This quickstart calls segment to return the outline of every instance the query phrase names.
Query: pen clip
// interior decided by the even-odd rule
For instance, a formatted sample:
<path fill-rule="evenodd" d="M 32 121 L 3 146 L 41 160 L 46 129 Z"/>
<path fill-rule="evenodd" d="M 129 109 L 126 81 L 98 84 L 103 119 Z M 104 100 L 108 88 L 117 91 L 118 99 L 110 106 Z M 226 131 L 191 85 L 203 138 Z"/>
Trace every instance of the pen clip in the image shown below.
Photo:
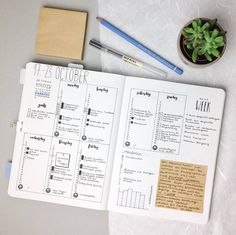
<path fill-rule="evenodd" d="M 102 44 L 98 41 L 94 39 L 92 39 L 89 41 L 89 45 L 93 46 L 99 49 L 102 49 L 103 48 Z"/>

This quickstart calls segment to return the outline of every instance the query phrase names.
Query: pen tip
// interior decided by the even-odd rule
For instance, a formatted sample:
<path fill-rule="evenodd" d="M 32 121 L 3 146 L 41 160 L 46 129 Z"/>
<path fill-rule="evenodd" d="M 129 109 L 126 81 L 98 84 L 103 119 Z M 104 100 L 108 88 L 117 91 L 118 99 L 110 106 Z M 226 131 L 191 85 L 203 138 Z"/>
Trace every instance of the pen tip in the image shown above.
<path fill-rule="evenodd" d="M 98 16 L 96 18 L 99 22 L 102 21 L 103 18 Z"/>

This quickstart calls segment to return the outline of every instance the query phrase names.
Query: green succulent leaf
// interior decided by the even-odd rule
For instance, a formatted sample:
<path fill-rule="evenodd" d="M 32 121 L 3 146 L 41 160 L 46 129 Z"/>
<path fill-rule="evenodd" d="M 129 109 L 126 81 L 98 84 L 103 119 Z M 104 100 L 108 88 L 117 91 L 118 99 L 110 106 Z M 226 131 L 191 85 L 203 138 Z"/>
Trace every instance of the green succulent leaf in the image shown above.
<path fill-rule="evenodd" d="M 191 28 L 189 27 L 185 27 L 187 28 L 184 28 L 184 31 L 187 33 L 193 33 L 195 31 Z"/>
<path fill-rule="evenodd" d="M 217 49 L 218 47 L 214 42 L 212 46 L 214 49 Z"/>
<path fill-rule="evenodd" d="M 216 57 L 220 57 L 220 53 L 217 49 L 213 49 L 212 51 L 212 55 L 214 55 Z"/>
<path fill-rule="evenodd" d="M 226 44 L 223 42 L 218 42 L 220 43 L 215 42 L 216 47 L 218 48 L 224 46 Z"/>
<path fill-rule="evenodd" d="M 192 44 L 194 48 L 198 47 L 199 43 L 199 41 L 196 37 L 193 41 L 193 44 Z"/>
<path fill-rule="evenodd" d="M 201 19 L 197 19 L 196 21 L 199 27 L 200 25 L 201 27 L 202 23 Z"/>
<path fill-rule="evenodd" d="M 219 30 L 218 29 L 214 29 L 212 32 L 211 36 L 212 38 L 216 38 L 219 34 Z"/>
<path fill-rule="evenodd" d="M 212 48 L 208 48 L 207 51 L 207 53 L 211 55 L 212 53 Z"/>
<path fill-rule="evenodd" d="M 198 54 L 200 55 L 204 55 L 206 53 L 207 49 L 207 47 L 203 47 L 199 50 Z"/>
<path fill-rule="evenodd" d="M 204 37 L 207 42 L 210 42 L 211 40 L 210 36 L 209 31 L 205 31 L 204 33 Z"/>
<path fill-rule="evenodd" d="M 201 29 L 203 33 L 204 30 L 207 30 L 210 26 L 210 25 L 207 21 L 202 27 Z"/>
<path fill-rule="evenodd" d="M 193 51 L 192 56 L 192 60 L 195 64 L 196 63 L 198 56 L 199 48 L 195 48 Z"/>
<path fill-rule="evenodd" d="M 213 40 L 217 43 L 225 42 L 224 41 L 224 37 L 223 36 L 219 36 L 217 37 Z"/>
<path fill-rule="evenodd" d="M 207 41 L 203 39 L 203 40 L 200 41 L 200 46 L 201 48 L 206 46 L 207 42 Z"/>
<path fill-rule="evenodd" d="M 197 20 L 196 22 L 195 19 L 192 23 L 193 28 L 196 29 L 198 26 Z"/>
<path fill-rule="evenodd" d="M 186 37 L 188 41 L 192 41 L 194 39 L 194 35 L 191 35 Z"/>
<path fill-rule="evenodd" d="M 182 34 L 185 38 L 186 37 L 190 35 L 192 35 L 188 33 L 183 30 L 182 29 Z"/>
<path fill-rule="evenodd" d="M 204 55 L 208 61 L 212 61 L 212 59 L 211 55 L 206 52 Z"/>

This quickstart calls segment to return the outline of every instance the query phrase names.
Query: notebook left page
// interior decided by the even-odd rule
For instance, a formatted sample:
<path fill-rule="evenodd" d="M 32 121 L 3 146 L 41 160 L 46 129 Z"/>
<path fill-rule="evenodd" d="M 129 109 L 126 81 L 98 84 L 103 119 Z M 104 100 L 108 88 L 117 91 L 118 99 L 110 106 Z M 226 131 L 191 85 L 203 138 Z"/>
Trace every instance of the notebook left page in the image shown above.
<path fill-rule="evenodd" d="M 107 197 L 117 132 L 124 81 L 124 76 L 89 71 L 57 66 L 34 63 L 29 63 L 26 67 L 26 77 L 22 97 L 14 150 L 13 163 L 9 187 L 9 192 L 11 196 L 82 207 L 97 209 L 106 209 Z"/>

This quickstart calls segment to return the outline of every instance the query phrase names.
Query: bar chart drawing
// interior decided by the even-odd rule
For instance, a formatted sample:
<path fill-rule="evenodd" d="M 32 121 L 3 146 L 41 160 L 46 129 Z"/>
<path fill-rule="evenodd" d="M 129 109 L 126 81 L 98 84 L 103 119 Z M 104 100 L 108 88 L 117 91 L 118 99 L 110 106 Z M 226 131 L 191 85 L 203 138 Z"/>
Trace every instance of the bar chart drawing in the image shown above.
<path fill-rule="evenodd" d="M 135 190 L 128 188 L 130 189 L 124 190 L 119 190 L 118 192 L 117 201 L 117 205 L 119 206 L 132 208 L 141 209 L 145 209 L 145 194 L 140 193 L 142 192 L 134 191 Z"/>

